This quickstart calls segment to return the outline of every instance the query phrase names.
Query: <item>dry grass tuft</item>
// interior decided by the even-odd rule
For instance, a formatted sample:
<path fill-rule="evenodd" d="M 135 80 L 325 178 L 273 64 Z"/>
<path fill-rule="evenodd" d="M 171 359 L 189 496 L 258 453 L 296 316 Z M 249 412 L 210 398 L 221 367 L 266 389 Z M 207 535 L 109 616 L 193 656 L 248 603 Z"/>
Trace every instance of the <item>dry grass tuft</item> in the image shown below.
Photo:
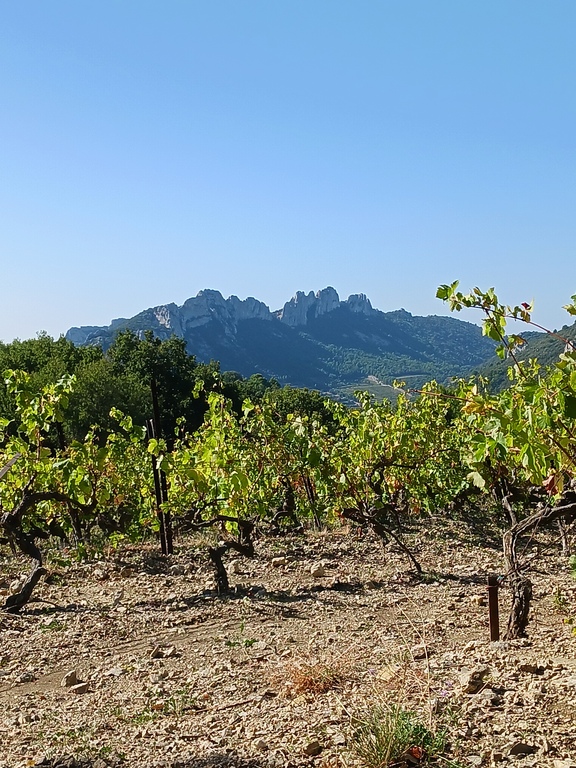
<path fill-rule="evenodd" d="M 352 678 L 356 669 L 355 660 L 349 656 L 338 655 L 333 657 L 307 656 L 301 656 L 294 659 L 279 671 L 276 681 L 284 688 L 288 696 L 294 696 L 310 694 L 315 695 L 322 694 L 332 690 L 341 690 L 347 680 Z"/>
<path fill-rule="evenodd" d="M 307 693 L 320 694 L 332 690 L 341 686 L 345 679 L 344 670 L 338 666 L 334 666 L 326 662 L 310 660 L 306 661 L 301 660 L 288 669 L 289 676 L 288 685 L 292 692 L 296 694 L 302 694 Z"/>

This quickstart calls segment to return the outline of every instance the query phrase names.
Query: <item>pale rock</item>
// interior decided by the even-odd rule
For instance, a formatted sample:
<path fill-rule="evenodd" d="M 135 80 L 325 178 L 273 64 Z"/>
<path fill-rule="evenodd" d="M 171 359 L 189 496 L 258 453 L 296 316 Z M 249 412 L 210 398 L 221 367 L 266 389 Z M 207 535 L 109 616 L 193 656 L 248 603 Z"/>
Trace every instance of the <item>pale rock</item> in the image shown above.
<path fill-rule="evenodd" d="M 150 658 L 154 659 L 169 658 L 176 656 L 176 647 L 172 645 L 173 646 L 164 646 L 156 645 L 150 653 Z"/>
<path fill-rule="evenodd" d="M 258 738 L 254 740 L 253 745 L 256 750 L 262 752 L 267 751 L 269 747 L 268 746 L 267 742 L 262 738 Z"/>
<path fill-rule="evenodd" d="M 326 572 L 323 563 L 319 562 L 314 564 L 313 564 L 310 570 L 311 575 L 315 578 L 321 578 L 325 576 Z"/>
<path fill-rule="evenodd" d="M 65 687 L 69 688 L 76 685 L 79 681 L 79 679 L 76 670 L 70 670 L 64 676 L 60 683 L 61 687 Z"/>
<path fill-rule="evenodd" d="M 361 294 L 351 294 L 346 301 L 341 303 L 347 306 L 350 311 L 357 313 L 369 315 L 374 311 L 370 301 L 365 294 L 361 293 Z"/>
<path fill-rule="evenodd" d="M 486 596 L 482 595 L 474 595 L 470 597 L 470 602 L 475 605 L 480 606 L 486 606 L 487 602 Z"/>
<path fill-rule="evenodd" d="M 256 319 L 271 320 L 272 316 L 268 306 L 262 302 L 250 296 L 244 300 L 240 300 L 237 296 L 231 295 L 226 301 L 236 322 L 243 320 Z"/>
<path fill-rule="evenodd" d="M 69 687 L 69 692 L 80 695 L 88 692 L 89 688 L 89 684 L 86 682 L 81 682 L 76 684 Z"/>
<path fill-rule="evenodd" d="M 16 594 L 20 592 L 27 578 L 22 576 L 17 579 L 13 580 L 10 584 L 9 589 L 10 594 Z"/>
<path fill-rule="evenodd" d="M 107 670 L 104 674 L 104 676 L 111 677 L 118 677 L 122 676 L 125 672 L 123 668 L 119 667 L 114 667 Z"/>
<path fill-rule="evenodd" d="M 253 319 L 272 320 L 274 316 L 265 304 L 251 297 L 241 300 L 234 295 L 225 300 L 220 292 L 215 290 L 202 290 L 196 296 L 189 299 L 181 306 L 174 304 L 160 305 L 143 311 L 131 319 L 123 318 L 114 319 L 108 327 L 87 326 L 70 328 L 65 337 L 77 345 L 101 343 L 108 346 L 116 332 L 129 328 L 150 328 L 160 339 L 167 339 L 171 336 L 185 337 L 190 329 L 208 324 L 213 320 L 217 321 L 226 336 L 234 335 L 239 321 Z M 138 338 L 143 338 L 143 330 L 136 331 Z"/>
<path fill-rule="evenodd" d="M 84 326 L 80 327 L 73 327 L 68 330 L 66 334 L 67 339 L 76 345 L 81 346 L 88 340 L 88 338 L 94 334 L 98 334 L 104 330 L 102 327 L 96 326 Z"/>
<path fill-rule="evenodd" d="M 479 691 L 483 687 L 485 679 L 489 676 L 489 669 L 486 667 L 479 667 L 462 673 L 461 673 L 458 679 L 460 685 L 463 693 L 468 693 L 473 694 Z"/>
<path fill-rule="evenodd" d="M 337 309 L 340 305 L 339 297 L 334 288 L 328 287 L 316 293 L 316 295 L 311 291 L 307 294 L 299 290 L 294 297 L 288 302 L 284 306 L 277 314 L 278 318 L 284 323 L 292 327 L 305 326 L 308 321 Z"/>

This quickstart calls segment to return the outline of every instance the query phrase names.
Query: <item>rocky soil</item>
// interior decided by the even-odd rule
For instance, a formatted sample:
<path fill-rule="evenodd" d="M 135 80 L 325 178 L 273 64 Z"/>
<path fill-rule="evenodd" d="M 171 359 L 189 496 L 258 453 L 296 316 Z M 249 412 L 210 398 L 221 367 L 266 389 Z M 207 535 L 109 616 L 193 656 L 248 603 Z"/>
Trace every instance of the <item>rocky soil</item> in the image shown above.
<path fill-rule="evenodd" d="M 576 638 L 565 618 L 576 611 L 576 585 L 556 547 L 542 547 L 534 577 L 534 605 L 528 640 L 489 643 L 486 576 L 503 570 L 498 546 L 479 545 L 462 530 L 413 535 L 427 577 L 416 580 L 402 554 L 366 536 L 357 538 L 345 530 L 258 541 L 256 559 L 228 561 L 234 593 L 224 598 L 215 594 L 204 540 L 179 541 L 174 557 L 157 557 L 156 547 L 130 548 L 103 560 L 80 565 L 65 561 L 65 551 L 49 563 L 50 573 L 35 593 L 36 601 L 19 615 L 0 614 L 0 768 L 39 766 L 66 768 L 105 768 L 109 766 L 283 768 L 311 765 L 326 768 L 363 765 L 353 748 L 353 719 L 378 703 L 398 704 L 417 711 L 426 725 L 449 728 L 449 761 L 437 765 L 576 768 Z M 6 554 L 0 562 L 0 592 L 6 593 L 28 565 Z M 501 589 L 502 627 L 506 619 L 507 592 Z"/>

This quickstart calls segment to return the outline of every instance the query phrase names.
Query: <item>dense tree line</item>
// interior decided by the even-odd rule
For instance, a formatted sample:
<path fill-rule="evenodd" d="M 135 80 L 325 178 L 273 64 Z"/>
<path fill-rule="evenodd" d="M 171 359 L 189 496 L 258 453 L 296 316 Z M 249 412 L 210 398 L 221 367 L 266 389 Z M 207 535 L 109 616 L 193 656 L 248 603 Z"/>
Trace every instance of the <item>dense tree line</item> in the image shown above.
<path fill-rule="evenodd" d="M 79 347 L 62 337 L 56 340 L 43 332 L 34 339 L 0 344 L 0 372 L 7 370 L 21 370 L 31 375 L 31 385 L 40 388 L 67 375 L 74 375 L 75 383 L 69 398 L 62 429 L 65 440 L 82 440 L 94 425 L 103 436 L 117 427 L 109 413 L 115 408 L 130 416 L 136 424 L 143 425 L 152 414 L 151 381 L 155 380 L 158 395 L 162 434 L 171 441 L 179 422 L 183 431 L 193 432 L 202 424 L 207 407 L 207 395 L 212 391 L 220 393 L 230 400 L 236 413 L 240 414 L 243 401 L 248 398 L 257 403 L 266 398 L 272 404 L 280 417 L 285 418 L 290 413 L 319 414 L 323 420 L 331 418 L 319 392 L 285 386 L 258 373 L 246 379 L 236 372 L 221 372 L 218 362 L 200 363 L 186 351 L 185 340 L 175 337 L 161 341 L 148 331 L 141 337 L 129 330 L 118 334 L 108 350 L 93 346 Z M 0 386 L 0 417 L 13 420 L 16 415 L 15 401 L 2 380 Z"/>

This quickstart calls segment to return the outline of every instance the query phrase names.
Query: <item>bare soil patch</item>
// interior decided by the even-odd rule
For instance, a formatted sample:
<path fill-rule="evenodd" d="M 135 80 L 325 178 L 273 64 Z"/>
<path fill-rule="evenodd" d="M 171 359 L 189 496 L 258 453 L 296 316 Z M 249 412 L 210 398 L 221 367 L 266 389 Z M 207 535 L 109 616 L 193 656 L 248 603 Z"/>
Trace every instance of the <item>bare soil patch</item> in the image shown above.
<path fill-rule="evenodd" d="M 314 764 L 324 767 L 361 764 L 351 748 L 351 716 L 380 701 L 394 701 L 448 725 L 452 756 L 463 766 L 517 765 L 568 768 L 576 763 L 576 640 L 564 618 L 576 609 L 576 585 L 569 575 L 566 559 L 549 547 L 538 560 L 529 640 L 489 643 L 486 577 L 503 569 L 499 549 L 466 540 L 457 529 L 436 539 L 424 531 L 412 538 L 427 575 L 422 581 L 410 574 L 405 557 L 367 536 L 356 539 L 342 531 L 258 541 L 256 559 L 228 562 L 234 593 L 222 598 L 212 590 L 212 570 L 198 539 L 178 542 L 176 555 L 166 559 L 156 556 L 155 547 L 127 548 L 110 560 L 53 567 L 21 615 L 0 614 L 0 768 L 103 768 L 125 766 L 180 768 L 286 768 Z M 8 557 L 0 562 L 0 585 L 4 589 L 28 567 L 23 561 Z M 507 590 L 501 590 L 502 626 L 507 610 Z"/>

